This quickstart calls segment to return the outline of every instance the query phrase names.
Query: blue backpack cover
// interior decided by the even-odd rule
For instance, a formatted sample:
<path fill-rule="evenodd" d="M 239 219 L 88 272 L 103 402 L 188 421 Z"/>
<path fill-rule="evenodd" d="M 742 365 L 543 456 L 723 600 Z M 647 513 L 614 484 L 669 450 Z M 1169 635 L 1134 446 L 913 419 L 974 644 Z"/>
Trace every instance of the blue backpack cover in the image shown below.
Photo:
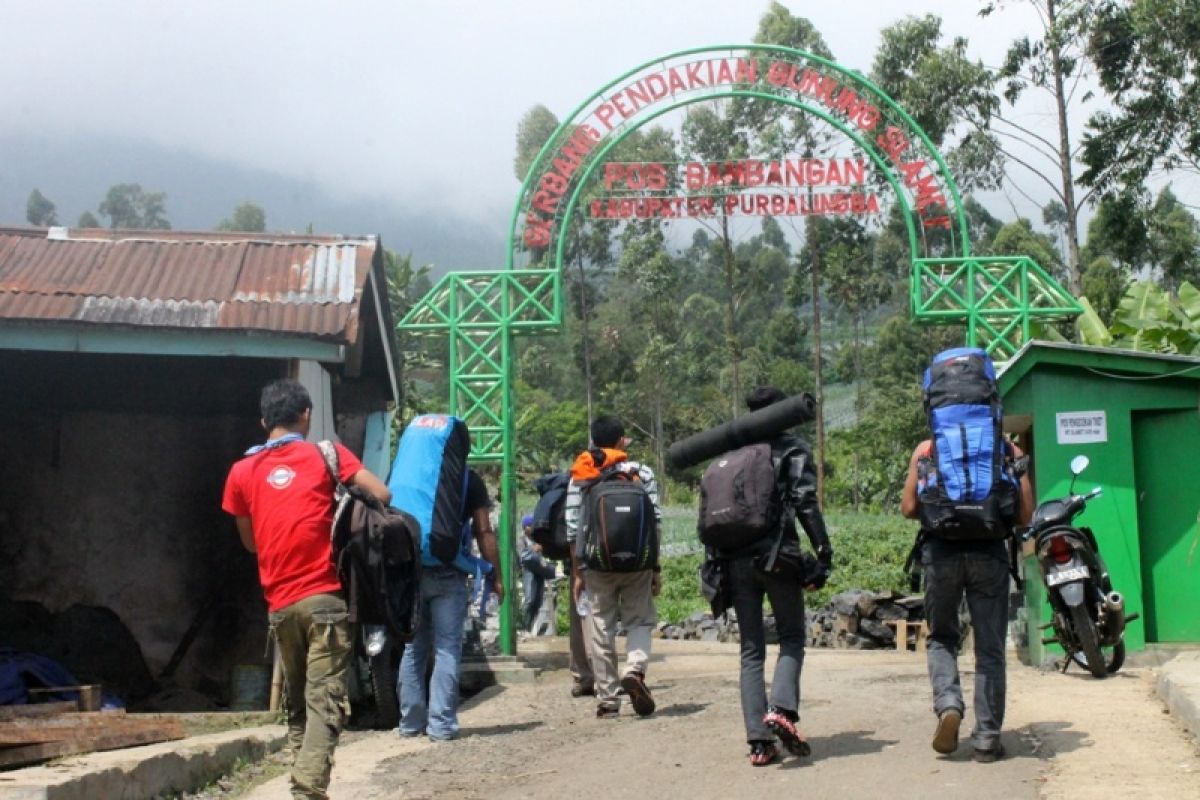
<path fill-rule="evenodd" d="M 402 434 L 387 484 L 392 494 L 392 505 L 414 517 L 419 524 L 423 566 L 452 566 L 465 573 L 479 576 L 492 570 L 491 564 L 470 554 L 471 526 L 466 514 L 468 471 L 467 460 L 470 448 L 469 432 L 464 421 L 454 416 L 439 414 L 425 414 L 413 419 Z"/>
<path fill-rule="evenodd" d="M 994 364 L 984 349 L 963 347 L 947 350 L 935 356 L 923 379 L 924 400 L 932 435 L 932 449 L 918 460 L 918 496 L 920 500 L 920 517 L 923 529 L 936 536 L 947 539 L 970 540 L 1003 539 L 1009 535 L 1017 507 L 1018 481 L 1006 467 L 1006 449 L 1002 430 L 1003 412 L 998 393 Z"/>

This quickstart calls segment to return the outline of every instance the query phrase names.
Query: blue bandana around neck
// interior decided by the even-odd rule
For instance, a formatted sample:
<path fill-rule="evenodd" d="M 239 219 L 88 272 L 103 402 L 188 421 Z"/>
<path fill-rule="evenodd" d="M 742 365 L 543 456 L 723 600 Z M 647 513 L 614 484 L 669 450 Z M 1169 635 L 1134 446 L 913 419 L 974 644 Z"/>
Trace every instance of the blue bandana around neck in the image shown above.
<path fill-rule="evenodd" d="M 291 432 L 277 438 L 269 440 L 263 444 L 254 446 L 245 451 L 244 455 L 248 456 L 253 455 L 268 449 L 274 449 L 293 442 L 304 441 L 305 437 L 301 434 L 296 432 Z"/>

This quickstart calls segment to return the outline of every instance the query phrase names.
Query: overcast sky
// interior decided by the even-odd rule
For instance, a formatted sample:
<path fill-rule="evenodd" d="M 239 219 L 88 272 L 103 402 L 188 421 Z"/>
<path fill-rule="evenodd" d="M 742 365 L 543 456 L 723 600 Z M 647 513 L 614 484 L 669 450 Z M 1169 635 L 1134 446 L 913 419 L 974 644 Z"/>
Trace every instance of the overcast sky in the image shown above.
<path fill-rule="evenodd" d="M 739 0 L 646 0 L 477 2 L 293 2 L 250 0 L 64 2 L 60 0 L 1 0 L 0 11 L 0 131 L 52 136 L 96 132 L 125 137 L 140 137 L 165 146 L 317 182 L 344 199 L 383 198 L 401 208 L 452 208 L 473 219 L 504 228 L 518 187 L 512 168 L 516 124 L 528 108 L 541 102 L 561 117 L 608 80 L 645 60 L 689 47 L 749 42 L 768 3 Z M 816 25 L 841 63 L 867 72 L 883 26 L 908 14 L 934 13 L 944 17 L 944 34 L 968 36 L 973 55 L 995 65 L 1013 37 L 1036 30 L 1031 10 L 1020 2 L 983 21 L 976 0 L 833 0 L 825 3 L 784 3 Z M 1052 136 L 1053 117 L 1029 108 L 1024 116 Z M 1021 181 L 1044 202 L 1050 194 L 1032 180 Z"/>

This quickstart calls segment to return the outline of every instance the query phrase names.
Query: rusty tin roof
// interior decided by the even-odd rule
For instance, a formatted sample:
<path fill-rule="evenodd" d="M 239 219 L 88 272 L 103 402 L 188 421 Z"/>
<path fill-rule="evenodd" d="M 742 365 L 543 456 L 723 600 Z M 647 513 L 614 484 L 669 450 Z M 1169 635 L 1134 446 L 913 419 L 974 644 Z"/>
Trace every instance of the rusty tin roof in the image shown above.
<path fill-rule="evenodd" d="M 208 329 L 290 335 L 349 344 L 356 340 L 364 287 L 380 245 L 377 237 L 311 236 L 53 228 L 0 228 L 0 322 L 62 323 L 182 329 Z"/>

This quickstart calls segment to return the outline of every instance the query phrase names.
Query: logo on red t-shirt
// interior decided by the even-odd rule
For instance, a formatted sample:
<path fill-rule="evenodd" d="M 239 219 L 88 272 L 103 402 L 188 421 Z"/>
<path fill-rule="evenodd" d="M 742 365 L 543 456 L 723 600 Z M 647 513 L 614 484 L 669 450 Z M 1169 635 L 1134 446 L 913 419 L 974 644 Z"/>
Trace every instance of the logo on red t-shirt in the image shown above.
<path fill-rule="evenodd" d="M 295 471 L 285 465 L 279 465 L 268 473 L 267 478 L 268 484 L 277 489 L 285 489 L 291 484 L 296 475 Z"/>

